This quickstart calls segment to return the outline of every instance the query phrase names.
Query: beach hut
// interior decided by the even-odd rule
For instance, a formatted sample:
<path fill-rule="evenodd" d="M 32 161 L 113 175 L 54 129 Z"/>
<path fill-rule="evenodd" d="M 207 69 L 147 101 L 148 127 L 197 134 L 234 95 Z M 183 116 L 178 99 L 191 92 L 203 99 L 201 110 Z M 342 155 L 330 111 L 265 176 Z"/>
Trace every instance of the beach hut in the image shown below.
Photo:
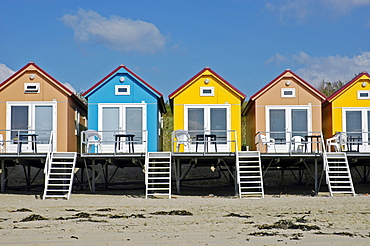
<path fill-rule="evenodd" d="M 88 101 L 88 114 L 89 118 L 88 125 L 88 129 L 97 133 L 96 137 L 100 142 L 100 147 L 93 150 L 86 150 L 91 152 L 114 153 L 134 153 L 155 152 L 161 150 L 162 145 L 161 116 L 165 111 L 165 107 L 162 94 L 125 66 L 125 65 L 121 65 L 115 69 L 94 85 L 83 94 Z"/>
<path fill-rule="evenodd" d="M 370 137 L 370 75 L 366 72 L 362 72 L 329 97 L 327 99 L 323 105 L 323 130 L 326 137 L 330 138 L 334 135 L 336 136 L 328 141 L 329 146 L 333 142 L 334 147 L 339 142 L 335 143 L 336 140 L 343 140 L 343 146 L 339 149 L 349 151 L 370 152 L 370 145 L 369 143 Z M 344 138 L 340 139 L 336 137 L 343 136 Z M 343 132 L 343 135 L 338 134 Z"/>
<path fill-rule="evenodd" d="M 173 111 L 174 125 L 174 150 L 178 151 L 195 152 L 234 152 L 241 149 L 241 105 L 246 96 L 207 66 L 169 95 L 170 103 Z"/>
<path fill-rule="evenodd" d="M 322 140 L 321 137 L 322 123 L 321 119 L 322 113 L 322 102 L 326 97 L 320 92 L 290 70 L 286 70 L 256 93 L 250 98 L 246 107 L 243 111 L 243 116 L 246 116 L 246 133 L 247 137 L 246 142 L 250 149 L 273 153 L 294 151 L 299 152 L 305 152 L 313 150 L 319 150 L 319 144 Z M 318 143 L 312 145 L 308 143 Z"/>
<path fill-rule="evenodd" d="M 29 63 L 0 84 L 0 95 L 1 99 L 0 106 L 0 135 L 3 139 L 4 149 L 6 153 L 25 153 L 29 152 L 38 153 L 53 151 L 64 152 L 77 152 L 80 145 L 80 131 L 85 130 L 87 111 L 87 107 L 75 93 L 47 73 L 33 62 Z"/>

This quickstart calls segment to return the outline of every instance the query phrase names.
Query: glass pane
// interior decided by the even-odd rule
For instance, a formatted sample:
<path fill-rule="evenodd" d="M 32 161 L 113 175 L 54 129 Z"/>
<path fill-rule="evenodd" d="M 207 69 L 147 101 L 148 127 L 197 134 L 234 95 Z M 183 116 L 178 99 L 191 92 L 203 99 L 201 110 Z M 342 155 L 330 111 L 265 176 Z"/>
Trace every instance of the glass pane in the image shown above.
<path fill-rule="evenodd" d="M 275 139 L 277 144 L 278 143 L 285 143 L 286 139 L 285 138 L 285 129 L 286 125 L 285 118 L 285 109 L 271 109 L 270 111 L 269 109 L 270 123 L 269 121 L 270 127 L 270 137 Z"/>
<path fill-rule="evenodd" d="M 102 118 L 103 116 L 102 123 L 102 129 L 103 131 L 102 136 L 102 140 L 105 141 L 110 141 L 109 144 L 113 144 L 114 140 L 113 136 L 114 132 L 119 130 L 119 107 L 103 107 L 102 110 Z M 104 132 L 104 131 L 108 131 L 109 132 Z"/>
<path fill-rule="evenodd" d="M 215 134 L 217 137 L 217 139 L 221 139 L 226 140 L 227 138 L 227 131 L 226 133 L 227 127 L 227 121 L 226 108 L 212 108 L 210 109 L 211 123 L 210 121 L 211 129 L 211 134 Z"/>
<path fill-rule="evenodd" d="M 346 111 L 346 130 L 348 137 L 356 138 L 359 137 L 361 138 L 362 126 L 362 112 L 360 111 Z"/>
<path fill-rule="evenodd" d="M 25 131 L 21 131 L 24 133 L 28 133 L 28 106 L 11 106 L 11 130 L 27 130 Z M 18 131 L 11 131 L 11 139 L 13 140 L 18 135 Z"/>
<path fill-rule="evenodd" d="M 51 106 L 35 106 L 35 132 L 38 136 L 37 137 L 37 143 L 48 144 L 50 139 L 50 134 L 53 128 L 53 107 Z M 43 131 L 38 131 L 38 130 L 42 130 Z"/>
<path fill-rule="evenodd" d="M 142 144 L 142 127 L 143 123 L 142 114 L 142 107 L 127 107 L 126 110 L 126 133 L 129 134 L 133 134 L 135 135 L 134 140 L 140 142 L 135 142 L 135 144 Z"/>
<path fill-rule="evenodd" d="M 308 133 L 308 124 L 307 113 L 307 109 L 292 109 L 291 116 L 292 134 L 293 138 L 295 136 L 301 136 L 303 137 L 307 135 Z"/>
<path fill-rule="evenodd" d="M 204 109 L 202 108 L 189 108 L 188 111 L 188 127 L 189 133 L 193 139 L 198 134 L 204 134 Z"/>

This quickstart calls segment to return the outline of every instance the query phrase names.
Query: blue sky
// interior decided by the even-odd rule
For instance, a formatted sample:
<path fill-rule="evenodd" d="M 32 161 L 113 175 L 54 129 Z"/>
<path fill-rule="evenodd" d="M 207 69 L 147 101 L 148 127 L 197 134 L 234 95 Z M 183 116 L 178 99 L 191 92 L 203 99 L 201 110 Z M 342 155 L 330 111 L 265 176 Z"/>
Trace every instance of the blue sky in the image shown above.
<path fill-rule="evenodd" d="M 32 60 L 61 83 L 70 83 L 77 91 L 84 92 L 121 64 L 125 65 L 163 94 L 167 101 L 168 95 L 207 65 L 249 97 L 288 68 L 315 87 L 320 81 L 348 81 L 362 71 L 370 71 L 370 0 L 283 0 L 279 1 L 265 0 L 152 0 L 142 1 L 108 0 L 104 1 L 86 0 L 37 0 L 0 0 L 0 81 L 4 80 Z"/>

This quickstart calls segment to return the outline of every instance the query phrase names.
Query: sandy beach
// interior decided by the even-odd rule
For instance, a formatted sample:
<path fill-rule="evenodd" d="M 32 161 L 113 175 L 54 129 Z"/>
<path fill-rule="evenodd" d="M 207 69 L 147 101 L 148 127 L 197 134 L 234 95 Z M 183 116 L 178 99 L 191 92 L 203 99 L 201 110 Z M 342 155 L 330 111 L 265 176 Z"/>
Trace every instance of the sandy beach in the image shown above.
<path fill-rule="evenodd" d="M 1 244 L 8 245 L 149 245 L 290 245 L 370 245 L 370 197 L 366 195 L 329 197 L 324 194 L 316 197 L 291 195 L 268 195 L 262 199 L 239 199 L 235 197 L 199 196 L 175 196 L 171 199 L 146 199 L 142 196 L 73 194 L 70 200 L 42 200 L 32 195 L 0 194 L 0 222 Z"/>

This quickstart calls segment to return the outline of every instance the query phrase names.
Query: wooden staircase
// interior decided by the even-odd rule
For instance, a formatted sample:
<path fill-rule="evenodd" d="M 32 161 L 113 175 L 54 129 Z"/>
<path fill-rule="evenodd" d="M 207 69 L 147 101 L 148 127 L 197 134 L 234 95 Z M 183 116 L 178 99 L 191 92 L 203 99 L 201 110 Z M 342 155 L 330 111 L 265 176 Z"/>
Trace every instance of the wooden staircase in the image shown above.
<path fill-rule="evenodd" d="M 346 153 L 340 152 L 325 152 L 324 155 L 324 161 L 326 176 L 326 180 L 329 188 L 330 196 L 332 196 L 336 193 L 344 193 L 351 194 L 355 197 L 355 192 L 348 163 Z"/>
<path fill-rule="evenodd" d="M 43 199 L 50 198 L 62 198 L 69 199 L 71 194 L 72 187 L 77 153 L 73 152 L 53 152 L 49 153 L 46 161 L 44 170 L 45 176 L 45 186 L 43 195 Z"/>
<path fill-rule="evenodd" d="M 236 178 L 238 189 L 238 193 L 240 198 L 263 198 L 264 196 L 263 182 L 262 173 L 260 153 L 259 151 L 239 151 L 236 156 L 237 180 Z"/>
<path fill-rule="evenodd" d="M 145 168 L 146 198 L 150 196 L 155 197 L 162 197 L 171 198 L 171 152 L 148 152 L 146 157 Z"/>

